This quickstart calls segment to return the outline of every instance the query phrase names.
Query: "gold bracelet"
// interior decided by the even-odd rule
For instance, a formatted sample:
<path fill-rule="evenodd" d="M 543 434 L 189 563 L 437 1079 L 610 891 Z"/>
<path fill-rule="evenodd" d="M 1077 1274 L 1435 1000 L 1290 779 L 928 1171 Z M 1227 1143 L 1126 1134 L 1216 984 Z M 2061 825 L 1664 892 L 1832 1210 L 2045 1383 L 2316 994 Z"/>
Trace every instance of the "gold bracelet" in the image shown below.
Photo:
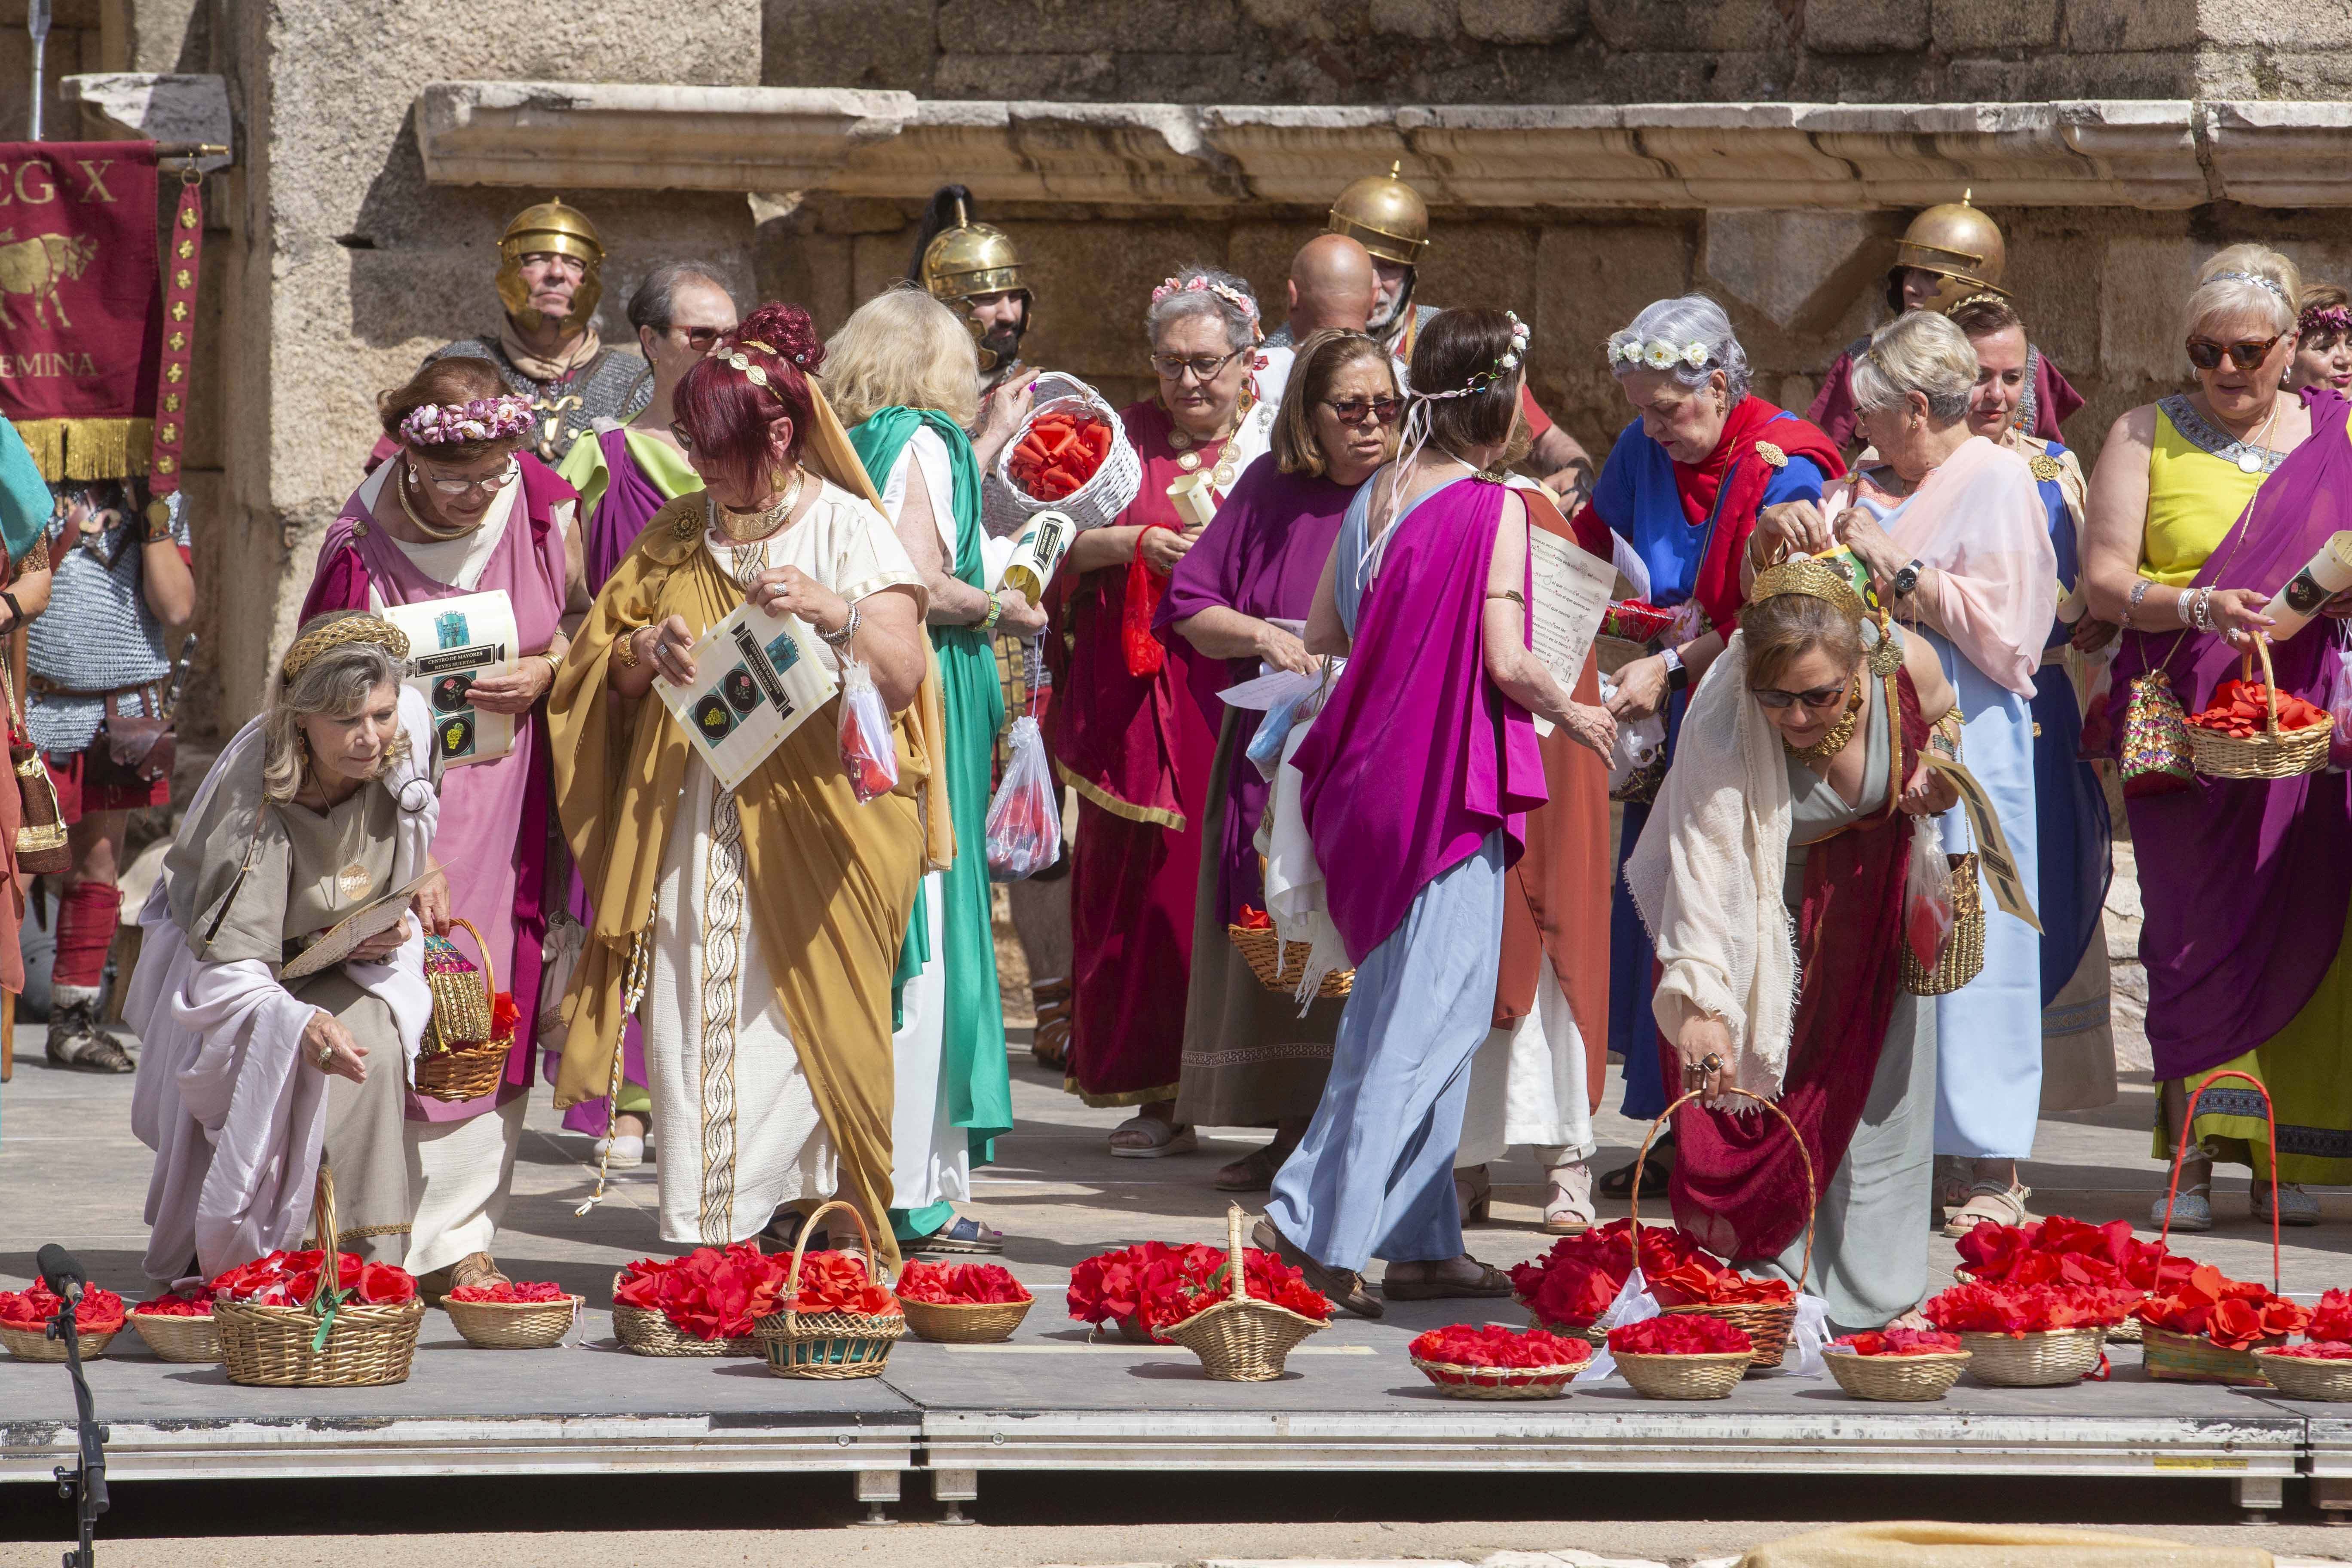
<path fill-rule="evenodd" d="M 635 648 L 634 639 L 636 632 L 646 627 L 633 626 L 625 629 L 616 644 L 613 658 L 615 664 L 624 670 L 635 669 L 640 661 L 640 656 Z"/>

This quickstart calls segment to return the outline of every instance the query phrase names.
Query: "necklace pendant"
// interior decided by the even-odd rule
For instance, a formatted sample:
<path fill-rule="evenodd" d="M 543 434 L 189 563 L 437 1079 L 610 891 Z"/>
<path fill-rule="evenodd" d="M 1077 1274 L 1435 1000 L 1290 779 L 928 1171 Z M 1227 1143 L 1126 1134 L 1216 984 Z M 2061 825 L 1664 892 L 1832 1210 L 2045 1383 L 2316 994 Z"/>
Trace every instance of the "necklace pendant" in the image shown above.
<path fill-rule="evenodd" d="M 2242 472 L 2250 476 L 2261 472 L 2263 468 L 2263 459 L 2251 449 L 2241 452 L 2235 460 L 2236 466 Z"/>
<path fill-rule="evenodd" d="M 1177 458 L 1178 467 L 1189 473 L 1197 470 L 1201 466 L 1202 459 L 1198 454 L 1191 451 L 1184 451 Z"/>
<path fill-rule="evenodd" d="M 1171 447 L 1181 451 L 1193 445 L 1192 437 L 1180 428 L 1171 428 L 1168 437 L 1168 442 Z"/>
<path fill-rule="evenodd" d="M 364 865 L 353 861 L 341 868 L 337 877 L 337 891 L 342 901 L 357 902 L 366 898 L 373 886 L 373 878 Z"/>

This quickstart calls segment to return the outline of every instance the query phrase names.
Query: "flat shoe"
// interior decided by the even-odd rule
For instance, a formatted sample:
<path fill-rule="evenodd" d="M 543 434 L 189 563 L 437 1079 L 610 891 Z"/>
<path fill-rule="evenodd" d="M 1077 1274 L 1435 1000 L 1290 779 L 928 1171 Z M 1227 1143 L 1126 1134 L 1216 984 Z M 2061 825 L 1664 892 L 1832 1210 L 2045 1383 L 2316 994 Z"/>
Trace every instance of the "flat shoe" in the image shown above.
<path fill-rule="evenodd" d="M 2322 1216 L 2318 1201 L 2297 1184 L 2279 1184 L 2277 1223 L 2283 1226 L 2313 1226 L 2319 1224 Z M 2252 1206 L 2254 1218 L 2264 1223 L 2271 1221 L 2270 1188 L 2265 1181 L 2253 1186 Z"/>
<path fill-rule="evenodd" d="M 1507 1276 L 1491 1266 L 1478 1264 L 1481 1273 L 1476 1280 L 1453 1280 L 1440 1274 L 1398 1281 L 1391 1275 L 1383 1279 L 1381 1295 L 1389 1300 L 1420 1300 L 1465 1299 L 1498 1299 L 1511 1296 L 1514 1289 Z"/>
<path fill-rule="evenodd" d="M 2196 1186 L 2179 1189 L 2172 1197 L 2169 1229 L 2187 1232 L 2207 1232 L 2214 1228 L 2207 1183 Z M 2160 1195 L 2152 1205 L 2149 1225 L 2160 1232 L 2166 1228 L 2167 1212 L 2166 1199 Z"/>
<path fill-rule="evenodd" d="M 919 1253 L 1001 1255 L 1006 1242 L 1003 1232 L 982 1226 L 968 1216 L 960 1215 L 939 1230 L 907 1246 L 906 1249 Z"/>
<path fill-rule="evenodd" d="M 636 1168 L 644 1164 L 646 1142 L 642 1137 L 625 1135 L 596 1140 L 593 1152 L 613 1169 Z"/>
<path fill-rule="evenodd" d="M 1382 1299 L 1368 1291 L 1360 1273 L 1327 1268 L 1286 1239 L 1267 1218 L 1260 1218 L 1253 1228 L 1252 1243 L 1261 1250 L 1275 1252 L 1286 1263 L 1299 1269 L 1308 1284 L 1328 1298 L 1339 1309 L 1369 1320 L 1380 1320 L 1385 1311 Z"/>
<path fill-rule="evenodd" d="M 1121 1124 L 1111 1134 L 1109 1152 L 1113 1156 L 1135 1159 L 1153 1159 L 1193 1152 L 1198 1144 L 1197 1134 L 1191 1126 L 1179 1126 L 1139 1114 Z M 1122 1144 L 1117 1141 L 1120 1135 L 1138 1132 L 1150 1139 L 1151 1142 Z"/>

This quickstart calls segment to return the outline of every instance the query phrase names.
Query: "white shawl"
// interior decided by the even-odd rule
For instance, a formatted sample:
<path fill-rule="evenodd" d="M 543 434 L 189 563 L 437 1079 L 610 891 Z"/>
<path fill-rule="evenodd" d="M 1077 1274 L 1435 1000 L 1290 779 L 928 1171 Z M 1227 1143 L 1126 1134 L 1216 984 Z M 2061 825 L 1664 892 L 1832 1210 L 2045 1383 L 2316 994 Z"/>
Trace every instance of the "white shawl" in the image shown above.
<path fill-rule="evenodd" d="M 1657 1022 L 1671 1042 L 1687 1017 L 1702 1013 L 1724 1021 L 1731 1038 L 1730 1082 L 1767 1100 L 1780 1094 L 1790 1053 L 1798 983 L 1792 924 L 1782 894 L 1792 816 L 1791 797 L 1780 739 L 1747 691 L 1745 637 L 1736 631 L 1695 691 L 1672 763 L 1623 876 L 1664 971 L 1653 1005 Z"/>
<path fill-rule="evenodd" d="M 142 946 L 126 998 L 124 1019 L 142 1041 L 132 1108 L 133 1131 L 156 1153 L 145 1211 L 152 1235 L 142 1270 L 157 1282 L 184 1280 L 192 1257 L 205 1278 L 274 1250 L 298 1245 L 308 1224 L 325 1123 L 328 1079 L 302 1061 L 299 1038 L 315 1008 L 290 994 L 263 961 L 206 962 L 194 957 L 169 907 L 170 878 L 159 878 L 142 911 Z M 401 1033 L 407 1068 L 412 1066 L 432 1005 L 422 970 L 423 934 L 413 923 L 410 942 L 385 963 L 348 965 L 350 977 L 386 1003 Z M 404 686 L 399 713 L 412 752 L 393 782 L 396 797 L 415 777 L 429 781 L 435 738 L 422 694 Z M 398 821 L 392 885 L 401 886 L 425 868 L 437 819 L 437 798 Z M 264 744 L 257 719 L 247 724 L 224 750 L 189 805 L 188 821 L 202 820 L 211 795 Z M 242 854 L 243 845 L 221 845 L 211 853 Z"/>

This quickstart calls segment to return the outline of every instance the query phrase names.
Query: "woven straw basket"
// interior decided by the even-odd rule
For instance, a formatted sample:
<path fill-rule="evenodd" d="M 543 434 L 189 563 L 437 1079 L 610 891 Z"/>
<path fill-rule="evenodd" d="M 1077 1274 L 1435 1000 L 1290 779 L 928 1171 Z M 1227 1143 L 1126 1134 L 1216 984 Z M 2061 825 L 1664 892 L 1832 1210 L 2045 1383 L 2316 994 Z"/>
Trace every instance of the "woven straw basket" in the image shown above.
<path fill-rule="evenodd" d="M 1978 976 L 1983 968 L 1986 920 L 1982 900 L 1979 857 L 1974 852 L 1946 857 L 1950 864 L 1954 920 L 1933 971 L 1921 964 L 1906 941 L 1902 943 L 1900 968 L 1902 987 L 1907 994 L 1923 996 L 1940 995 L 1958 991 Z"/>
<path fill-rule="evenodd" d="M 1748 1332 L 1751 1344 L 1751 1370 L 1759 1373 L 1782 1365 L 1795 1321 L 1796 1303 L 1793 1298 L 1785 1303 L 1696 1304 L 1661 1309 L 1664 1315 L 1704 1315 L 1717 1318 Z M 1818 1185 L 1810 1153 L 1790 1121 L 1778 1105 L 1738 1089 L 1725 1090 L 1753 1100 L 1780 1120 L 1798 1149 L 1807 1180 L 1808 1207 L 1805 1243 L 1796 1292 L 1802 1293 L 1809 1274 L 1818 1203 Z M 1632 1237 L 1638 1258 L 1639 1191 L 1648 1152 L 1659 1131 L 1676 1109 L 1699 1097 L 1695 1091 L 1686 1093 L 1668 1106 L 1653 1123 L 1637 1157 L 1629 1210 L 1633 1226 Z M 1596 1342 L 1606 1343 L 1605 1330 Z"/>
<path fill-rule="evenodd" d="M 2142 1325 L 2137 1318 L 2127 1316 L 2118 1323 L 2107 1326 L 2104 1332 L 2107 1343 L 2140 1343 L 2142 1340 Z M 1965 1268 L 1955 1268 L 1951 1272 L 1955 1284 L 1966 1284 L 1973 1282 L 1977 1277 Z M 2140 1299 L 2147 1299 L 2144 1292 Z"/>
<path fill-rule="evenodd" d="M 2284 1334 L 2259 1341 L 2251 1350 L 2228 1350 L 2216 1345 L 2208 1338 L 2143 1325 L 2143 1355 L 2146 1373 L 2153 1380 L 2217 1384 L 2231 1386 L 2255 1387 L 2269 1386 L 2265 1363 L 2257 1363 L 2252 1352 L 2276 1348 L 2286 1342 Z"/>
<path fill-rule="evenodd" d="M 454 968 L 435 972 L 428 962 L 427 978 L 435 1003 L 425 1047 L 415 1062 L 414 1088 L 417 1093 L 449 1102 L 470 1100 L 494 1091 L 502 1080 L 512 1041 L 491 1038 L 491 1011 L 495 997 L 495 979 L 491 954 L 478 930 L 462 918 L 453 922 L 471 932 L 482 954 L 480 997 L 475 997 L 469 972 Z"/>
<path fill-rule="evenodd" d="M 908 1321 L 903 1314 L 881 1317 L 835 1311 L 803 1315 L 790 1308 L 755 1320 L 755 1330 L 773 1374 L 787 1378 L 832 1380 L 877 1376 L 885 1368 L 891 1345 L 907 1331 Z M 853 1205 L 836 1200 L 819 1206 L 801 1227 L 784 1283 L 784 1299 L 789 1301 L 795 1293 L 807 1239 L 818 1230 L 817 1222 L 834 1208 L 848 1214 L 858 1228 L 869 1278 L 878 1282 L 885 1279 L 864 1217 Z"/>
<path fill-rule="evenodd" d="M 2352 1402 L 2352 1361 L 2320 1360 L 2282 1355 L 2270 1349 L 2257 1348 L 2249 1353 L 2274 1389 L 2289 1398 L 2323 1402 Z"/>
<path fill-rule="evenodd" d="M 1228 924 L 1229 938 L 1267 991 L 1281 994 L 1294 994 L 1312 952 L 1312 944 L 1305 942 L 1282 942 L 1271 929 Z M 1351 968 L 1331 970 L 1320 982 L 1315 995 L 1320 999 L 1344 998 L 1351 993 L 1355 971 Z"/>
<path fill-rule="evenodd" d="M 26 1362 L 64 1363 L 68 1358 L 65 1342 L 47 1338 L 45 1330 L 28 1330 L 0 1326 L 0 1343 L 13 1358 Z M 78 1334 L 81 1356 L 86 1361 L 102 1357 L 119 1331 L 102 1332 L 81 1332 Z"/>
<path fill-rule="evenodd" d="M 585 1301 L 583 1296 L 568 1295 L 556 1301 L 527 1302 L 481 1302 L 444 1300 L 441 1305 L 462 1337 L 472 1345 L 485 1349 L 528 1350 L 550 1348 L 560 1344 L 571 1329 Z"/>
<path fill-rule="evenodd" d="M 1654 1354 L 1618 1352 L 1614 1363 L 1630 1385 L 1644 1398 L 1670 1400 L 1700 1400 L 1727 1398 L 1751 1367 L 1749 1352 L 1729 1352 L 1685 1354 Z"/>
<path fill-rule="evenodd" d="M 129 1324 L 159 1358 L 169 1363 L 219 1363 L 225 1357 L 215 1318 L 131 1313 Z"/>
<path fill-rule="evenodd" d="M 1569 1325 L 1549 1320 L 1515 1292 L 1513 1300 L 1528 1312 L 1529 1329 L 1544 1331 L 1560 1337 L 1580 1339 L 1598 1349 L 1605 1345 L 1608 1330 L 1596 1324 Z"/>
<path fill-rule="evenodd" d="M 2095 1370 L 2103 1354 L 2104 1329 L 2091 1327 L 2042 1331 L 2014 1337 L 2003 1333 L 1961 1331 L 1962 1348 L 1972 1357 L 1968 1369 L 1979 1384 L 2000 1387 L 2041 1387 L 2071 1385 Z"/>
<path fill-rule="evenodd" d="M 1924 1402 L 1942 1399 L 1972 1360 L 1968 1351 L 1927 1354 L 1866 1356 L 1832 1346 L 1822 1356 L 1835 1381 L 1848 1395 L 1868 1401 Z"/>
<path fill-rule="evenodd" d="M 920 1340 L 936 1342 L 959 1343 L 989 1343 L 1008 1341 L 1034 1305 L 1034 1297 L 1014 1302 L 938 1303 L 916 1300 L 902 1297 L 900 1302 L 908 1329 Z"/>
<path fill-rule="evenodd" d="M 648 1356 L 700 1358 L 758 1357 L 765 1353 L 757 1336 L 743 1336 L 707 1341 L 683 1331 L 659 1310 L 638 1308 L 614 1299 L 612 1308 L 616 1338 L 623 1347 L 635 1353 Z M 616 1292 L 626 1276 L 616 1272 L 614 1284 Z"/>
<path fill-rule="evenodd" d="M 1442 1363 L 1412 1357 L 1412 1363 L 1443 1393 L 1450 1397 L 1486 1400 L 1517 1400 L 1556 1398 L 1564 1394 L 1570 1381 L 1589 1363 L 1589 1360 L 1571 1364 L 1534 1367 L 1502 1367 Z"/>
<path fill-rule="evenodd" d="M 2262 680 L 2269 698 L 2263 732 L 2249 738 L 2230 737 L 2192 723 L 2187 725 L 2193 765 L 2199 774 L 2212 778 L 2280 780 L 2315 773 L 2326 765 L 2334 723 L 2333 715 L 2323 715 L 2321 721 L 2299 730 L 2281 731 L 2278 725 L 2276 691 L 2267 637 L 2257 637 L 2252 652 L 2242 655 L 2240 678 L 2251 679 L 2256 654 L 2262 665 Z"/>
<path fill-rule="evenodd" d="M 216 1300 L 214 1318 L 229 1381 L 249 1386 L 352 1387 L 398 1384 L 407 1378 L 426 1308 L 420 1299 L 388 1306 L 346 1302 L 336 1309 L 322 1345 L 313 1348 L 331 1295 L 327 1279 L 339 1277 L 335 1240 L 338 1237 L 331 1168 L 320 1162 L 314 1203 L 314 1226 L 326 1257 L 320 1289 L 310 1305 L 291 1308 Z"/>
<path fill-rule="evenodd" d="M 1287 1354 L 1306 1338 L 1328 1325 L 1247 1294 L 1246 1255 L 1243 1239 L 1243 1210 L 1229 1205 L 1227 1272 L 1230 1291 L 1226 1300 L 1199 1311 L 1166 1331 L 1168 1339 L 1195 1352 L 1206 1375 L 1213 1381 L 1265 1382 L 1283 1375 Z"/>
<path fill-rule="evenodd" d="M 1093 387 L 1073 376 L 1050 371 L 1035 377 L 1033 410 L 1001 451 L 994 470 L 1002 484 L 992 497 L 992 505 L 1000 495 L 1016 508 L 1024 518 L 1049 510 L 1066 512 L 1080 531 L 1110 522 L 1127 509 L 1140 490 L 1143 465 L 1117 412 Z M 1096 474 L 1071 494 L 1055 500 L 1039 500 L 1024 493 L 1010 474 L 1010 459 L 1036 420 L 1054 414 L 1090 414 L 1109 426 L 1111 445 Z M 1048 390 L 1049 384 L 1058 384 L 1060 390 Z"/>

